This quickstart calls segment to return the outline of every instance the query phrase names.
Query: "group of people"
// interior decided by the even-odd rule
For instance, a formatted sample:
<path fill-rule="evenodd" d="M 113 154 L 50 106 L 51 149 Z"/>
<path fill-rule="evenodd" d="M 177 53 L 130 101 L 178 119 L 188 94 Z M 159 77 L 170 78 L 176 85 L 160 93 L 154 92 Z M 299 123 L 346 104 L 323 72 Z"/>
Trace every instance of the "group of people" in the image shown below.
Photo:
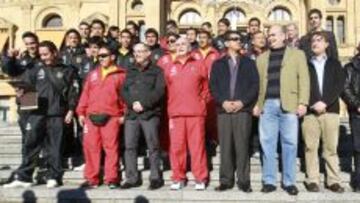
<path fill-rule="evenodd" d="M 143 185 L 137 164 L 140 138 L 144 137 L 150 165 L 149 190 L 155 190 L 165 185 L 162 175 L 163 153 L 168 154 L 172 173 L 170 190 L 179 190 L 186 186 L 187 180 L 186 174 L 189 163 L 195 179 L 195 190 L 205 190 L 209 182 L 209 143 L 220 146 L 219 184 L 214 190 L 223 191 L 234 188 L 235 182 L 240 191 L 252 192 L 250 173 L 250 153 L 252 144 L 251 137 L 258 132 L 262 158 L 262 192 L 267 193 L 275 191 L 277 187 L 277 158 L 281 159 L 282 169 L 281 187 L 290 195 L 297 195 L 299 191 L 296 186 L 297 158 L 299 139 L 303 139 L 306 165 L 306 189 L 311 192 L 320 192 L 320 179 L 318 149 L 321 140 L 326 172 L 325 187 L 334 192 L 343 193 L 345 188 L 341 185 L 339 161 L 337 152 L 339 136 L 339 98 L 343 99 L 348 106 L 353 139 L 355 174 L 353 190 L 360 193 L 360 54 L 355 55 L 351 62 L 343 68 L 339 60 L 334 33 L 321 29 L 322 14 L 317 8 L 308 13 L 310 31 L 300 39 L 296 24 L 270 26 L 267 34 L 260 30 L 261 24 L 259 18 L 251 18 L 248 24 L 248 33 L 244 35 L 230 29 L 230 22 L 225 18 L 218 20 L 218 35 L 213 37 L 211 24 L 207 22 L 202 24 L 201 29 L 189 28 L 185 36 L 179 35 L 176 22 L 171 20 L 166 23 L 166 35 L 161 38 L 154 28 L 146 29 L 144 42 L 140 42 L 138 26 L 133 21 L 128 22 L 126 28 L 120 31 L 118 27 L 111 26 L 105 36 L 105 24 L 97 19 L 89 25 L 84 22 L 79 25 L 79 29 L 69 29 L 59 50 L 51 41 L 40 42 L 34 33 L 26 32 L 22 37 L 27 50 L 21 54 L 15 49 L 9 49 L 2 57 L 3 71 L 12 77 L 17 77 L 36 90 L 38 97 L 38 109 L 30 111 L 19 110 L 19 124 L 23 137 L 22 162 L 4 188 L 32 186 L 32 178 L 41 150 L 45 154 L 47 174 L 46 187 L 53 188 L 62 184 L 62 158 L 67 134 L 79 134 L 85 163 L 83 188 L 97 188 L 103 181 L 111 190 L 120 187 L 126 189 Z M 120 184 L 119 168 L 123 162 L 125 166 L 125 180 Z M 26 89 L 19 88 L 15 91 L 20 99 L 26 93 Z M 100 172 L 104 168 L 104 181 L 100 180 Z M 78 132 L 68 132 L 74 126 L 78 128 Z"/>

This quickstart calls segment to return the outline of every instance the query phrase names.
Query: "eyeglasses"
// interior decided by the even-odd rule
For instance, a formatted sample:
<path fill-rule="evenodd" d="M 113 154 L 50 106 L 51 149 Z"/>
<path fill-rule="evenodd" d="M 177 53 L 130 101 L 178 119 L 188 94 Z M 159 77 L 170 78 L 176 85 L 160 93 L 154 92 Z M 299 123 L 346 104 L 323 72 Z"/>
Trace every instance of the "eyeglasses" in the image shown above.
<path fill-rule="evenodd" d="M 98 57 L 102 59 L 103 59 L 110 56 L 110 54 L 99 54 Z"/>
<path fill-rule="evenodd" d="M 239 37 L 231 37 L 233 38 L 228 38 L 228 41 L 236 41 L 240 42 L 241 40 L 241 38 Z"/>
<path fill-rule="evenodd" d="M 176 42 L 176 39 L 170 39 L 166 41 L 168 42 L 166 43 L 171 43 L 171 44 Z"/>

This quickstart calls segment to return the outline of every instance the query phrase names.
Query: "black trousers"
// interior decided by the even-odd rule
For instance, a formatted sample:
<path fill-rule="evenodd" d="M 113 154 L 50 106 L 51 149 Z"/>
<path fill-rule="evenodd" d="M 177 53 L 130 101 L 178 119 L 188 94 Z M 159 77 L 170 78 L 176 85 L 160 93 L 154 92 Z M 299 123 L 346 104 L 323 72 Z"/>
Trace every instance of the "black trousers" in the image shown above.
<path fill-rule="evenodd" d="M 360 186 L 360 115 L 350 115 L 350 124 L 353 142 L 353 146 L 354 162 L 355 169 L 353 183 Z"/>
<path fill-rule="evenodd" d="M 138 147 L 140 135 L 140 130 L 142 129 L 144 134 L 147 146 L 149 150 L 150 172 L 150 181 L 161 180 L 160 163 L 160 156 L 159 133 L 159 127 L 160 121 L 159 117 L 154 117 L 148 120 L 135 119 L 137 120 L 125 120 L 125 163 L 126 181 L 130 183 L 136 183 L 139 179 L 139 173 L 137 167 Z"/>
<path fill-rule="evenodd" d="M 235 169 L 237 176 L 237 185 L 242 186 L 250 185 L 250 167 L 249 146 L 252 124 L 252 117 L 250 113 L 244 112 L 239 112 L 232 114 L 218 114 L 218 132 L 220 144 L 220 183 L 231 186 L 234 184 L 234 175 Z"/>
<path fill-rule="evenodd" d="M 29 115 L 27 124 L 26 125 L 26 130 L 24 144 L 24 156 L 21 164 L 15 172 L 15 179 L 28 182 L 32 182 L 32 177 L 34 170 L 38 163 L 39 156 L 40 150 L 44 147 L 45 152 L 48 171 L 47 172 L 47 179 L 55 179 L 61 181 L 62 172 L 61 159 L 61 153 L 63 133 L 64 122 L 63 117 L 54 116 L 50 117 L 42 115 Z"/>

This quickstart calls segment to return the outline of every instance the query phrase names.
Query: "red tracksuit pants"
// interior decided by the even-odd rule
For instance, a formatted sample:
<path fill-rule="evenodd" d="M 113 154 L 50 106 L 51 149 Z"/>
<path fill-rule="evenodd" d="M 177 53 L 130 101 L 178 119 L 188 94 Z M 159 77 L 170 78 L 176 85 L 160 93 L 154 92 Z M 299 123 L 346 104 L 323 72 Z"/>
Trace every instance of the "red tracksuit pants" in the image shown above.
<path fill-rule="evenodd" d="M 169 120 L 170 142 L 170 157 L 172 172 L 172 180 L 177 182 L 186 180 L 187 147 L 189 149 L 191 158 L 191 170 L 196 180 L 200 182 L 204 182 L 208 181 L 208 177 L 207 158 L 205 148 L 205 117 L 174 117 Z"/>
<path fill-rule="evenodd" d="M 83 148 L 85 160 L 85 167 L 84 176 L 86 180 L 93 184 L 99 184 L 100 182 L 99 178 L 102 150 L 103 148 L 105 152 L 105 157 L 104 180 L 105 184 L 116 183 L 120 182 L 118 173 L 119 165 L 119 134 L 118 136 L 120 126 L 118 117 L 111 117 L 104 127 L 95 126 L 89 119 L 85 120 L 84 132 L 83 143 Z"/>

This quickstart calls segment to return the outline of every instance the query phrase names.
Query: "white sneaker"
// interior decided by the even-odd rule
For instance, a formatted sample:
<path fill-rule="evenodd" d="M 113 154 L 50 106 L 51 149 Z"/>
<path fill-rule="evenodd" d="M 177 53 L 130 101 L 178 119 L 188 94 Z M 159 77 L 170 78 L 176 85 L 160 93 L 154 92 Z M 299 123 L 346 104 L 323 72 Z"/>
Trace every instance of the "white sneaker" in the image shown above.
<path fill-rule="evenodd" d="M 206 186 L 204 182 L 196 182 L 195 186 L 195 190 L 200 191 L 202 191 L 206 189 Z"/>
<path fill-rule="evenodd" d="M 27 188 L 32 186 L 32 183 L 31 182 L 27 182 L 16 180 L 12 181 L 11 183 L 5 184 L 4 183 L 3 188 L 16 188 L 20 187 Z"/>
<path fill-rule="evenodd" d="M 83 164 L 79 166 L 74 168 L 73 170 L 76 171 L 84 171 L 85 169 L 85 164 Z"/>
<path fill-rule="evenodd" d="M 53 179 L 51 179 L 47 180 L 47 182 L 46 187 L 49 188 L 53 188 L 58 187 L 58 185 L 57 181 Z"/>
<path fill-rule="evenodd" d="M 183 188 L 184 186 L 184 182 L 173 182 L 170 187 L 171 190 L 179 190 Z"/>

